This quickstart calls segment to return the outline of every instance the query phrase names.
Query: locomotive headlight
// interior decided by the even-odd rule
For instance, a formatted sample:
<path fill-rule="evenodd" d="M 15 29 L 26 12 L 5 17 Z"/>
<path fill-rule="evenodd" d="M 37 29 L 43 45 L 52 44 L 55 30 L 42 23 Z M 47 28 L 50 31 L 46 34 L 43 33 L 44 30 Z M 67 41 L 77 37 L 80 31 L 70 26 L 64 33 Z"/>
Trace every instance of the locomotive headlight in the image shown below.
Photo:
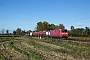
<path fill-rule="evenodd" d="M 67 32 L 66 34 L 68 34 Z"/>
<path fill-rule="evenodd" d="M 63 32 L 62 34 L 64 34 Z"/>

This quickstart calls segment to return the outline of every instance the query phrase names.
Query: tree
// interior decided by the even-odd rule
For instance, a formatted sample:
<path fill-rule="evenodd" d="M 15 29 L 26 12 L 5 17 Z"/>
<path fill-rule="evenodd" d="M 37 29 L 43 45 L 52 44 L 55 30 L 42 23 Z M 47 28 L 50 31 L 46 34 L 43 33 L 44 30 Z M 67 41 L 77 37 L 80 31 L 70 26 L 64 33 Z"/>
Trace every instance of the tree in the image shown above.
<path fill-rule="evenodd" d="M 26 32 L 24 31 L 26 30 L 22 31 L 22 35 L 25 35 Z"/>
<path fill-rule="evenodd" d="M 83 28 L 76 28 L 75 30 L 74 26 L 71 26 L 71 30 L 69 31 L 69 35 L 72 36 L 76 37 L 76 36 L 80 37 L 78 36 L 90 36 L 89 33 L 90 35 L 90 31 L 89 27 L 85 27 L 85 29 Z"/>
<path fill-rule="evenodd" d="M 56 28 L 54 24 L 50 24 L 50 28 L 49 26 L 50 30 L 52 30 Z"/>
<path fill-rule="evenodd" d="M 21 35 L 21 29 L 19 28 L 17 28 L 16 33 L 16 35 Z"/>
<path fill-rule="evenodd" d="M 36 27 L 36 31 L 42 31 L 43 29 L 42 22 L 38 22 Z"/>
<path fill-rule="evenodd" d="M 43 21 L 45 22 L 38 22 L 36 27 L 36 31 L 43 31 L 56 29 L 60 29 L 61 28 L 62 29 L 66 27 L 62 24 L 57 25 L 51 24 L 47 23 L 49 22 Z"/>
<path fill-rule="evenodd" d="M 14 29 L 13 34 L 14 35 L 16 35 L 16 31 Z"/>
<path fill-rule="evenodd" d="M 70 35 L 72 36 L 76 36 L 76 32 L 75 34 L 76 31 L 74 27 L 75 26 L 71 26 L 70 30 L 71 29 L 69 32 Z"/>
<path fill-rule="evenodd" d="M 85 31 L 86 35 L 89 34 L 89 27 L 85 27 Z"/>
<path fill-rule="evenodd" d="M 74 26 L 71 26 L 71 30 L 74 30 Z"/>
<path fill-rule="evenodd" d="M 38 22 L 36 27 L 36 31 L 42 31 L 50 29 L 49 28 L 49 23 L 45 21 L 43 22 Z"/>
<path fill-rule="evenodd" d="M 59 29 L 59 26 L 57 25 L 55 25 L 55 29 Z"/>
<path fill-rule="evenodd" d="M 83 36 L 83 34 L 84 28 L 76 28 L 74 34 L 77 34 L 77 36 Z"/>
<path fill-rule="evenodd" d="M 43 30 L 48 30 L 49 24 L 49 23 L 45 21 L 41 24 L 43 25 Z"/>
<path fill-rule="evenodd" d="M 5 30 L 4 28 L 3 30 L 2 28 L 1 33 L 4 34 Z"/>
<path fill-rule="evenodd" d="M 9 34 L 9 30 L 6 30 L 6 34 Z"/>
<path fill-rule="evenodd" d="M 62 24 L 58 24 L 60 25 L 57 27 L 62 29 L 66 27 Z"/>

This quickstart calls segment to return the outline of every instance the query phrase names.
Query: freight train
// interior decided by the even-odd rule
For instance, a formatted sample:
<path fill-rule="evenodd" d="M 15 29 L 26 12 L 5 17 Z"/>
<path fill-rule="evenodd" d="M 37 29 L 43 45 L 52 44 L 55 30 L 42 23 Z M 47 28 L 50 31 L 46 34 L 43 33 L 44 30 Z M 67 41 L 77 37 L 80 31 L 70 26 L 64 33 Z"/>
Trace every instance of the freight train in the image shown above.
<path fill-rule="evenodd" d="M 31 32 L 30 35 L 36 37 L 46 37 L 46 36 L 54 38 L 68 38 L 68 33 L 67 29 L 56 29 L 56 30 L 44 31 L 35 32 Z"/>

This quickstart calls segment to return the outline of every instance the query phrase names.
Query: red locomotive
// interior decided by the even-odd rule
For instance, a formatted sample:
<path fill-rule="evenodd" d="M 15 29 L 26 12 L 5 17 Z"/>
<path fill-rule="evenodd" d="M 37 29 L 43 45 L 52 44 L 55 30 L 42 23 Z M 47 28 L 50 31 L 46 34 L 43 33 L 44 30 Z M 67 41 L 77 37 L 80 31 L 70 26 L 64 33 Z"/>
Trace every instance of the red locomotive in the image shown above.
<path fill-rule="evenodd" d="M 56 30 L 50 30 L 50 37 L 63 38 L 68 38 L 68 34 L 67 29 L 58 29 Z"/>
<path fill-rule="evenodd" d="M 68 33 L 67 29 L 56 29 L 56 30 L 44 31 L 37 32 L 33 32 L 32 35 L 38 37 L 45 37 L 46 36 L 58 38 L 68 38 Z"/>

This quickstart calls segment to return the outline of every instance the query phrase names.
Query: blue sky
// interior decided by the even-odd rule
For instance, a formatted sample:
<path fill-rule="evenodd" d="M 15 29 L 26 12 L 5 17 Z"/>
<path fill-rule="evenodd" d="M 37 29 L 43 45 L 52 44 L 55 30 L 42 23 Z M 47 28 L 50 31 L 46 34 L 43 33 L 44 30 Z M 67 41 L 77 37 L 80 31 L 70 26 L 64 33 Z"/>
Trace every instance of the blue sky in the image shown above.
<path fill-rule="evenodd" d="M 18 29 L 16 28 L 21 28 L 23 30 L 35 30 L 35 29 L 37 22 L 38 22 L 42 21 L 40 22 L 46 21 L 50 23 L 52 23 L 56 25 L 58 25 L 62 23 L 67 29 L 70 29 L 71 26 L 74 26 L 76 28 L 83 28 L 87 26 L 90 27 L 90 0 L 0 0 L 0 30 L 3 29 L 9 29 L 11 31 Z"/>

